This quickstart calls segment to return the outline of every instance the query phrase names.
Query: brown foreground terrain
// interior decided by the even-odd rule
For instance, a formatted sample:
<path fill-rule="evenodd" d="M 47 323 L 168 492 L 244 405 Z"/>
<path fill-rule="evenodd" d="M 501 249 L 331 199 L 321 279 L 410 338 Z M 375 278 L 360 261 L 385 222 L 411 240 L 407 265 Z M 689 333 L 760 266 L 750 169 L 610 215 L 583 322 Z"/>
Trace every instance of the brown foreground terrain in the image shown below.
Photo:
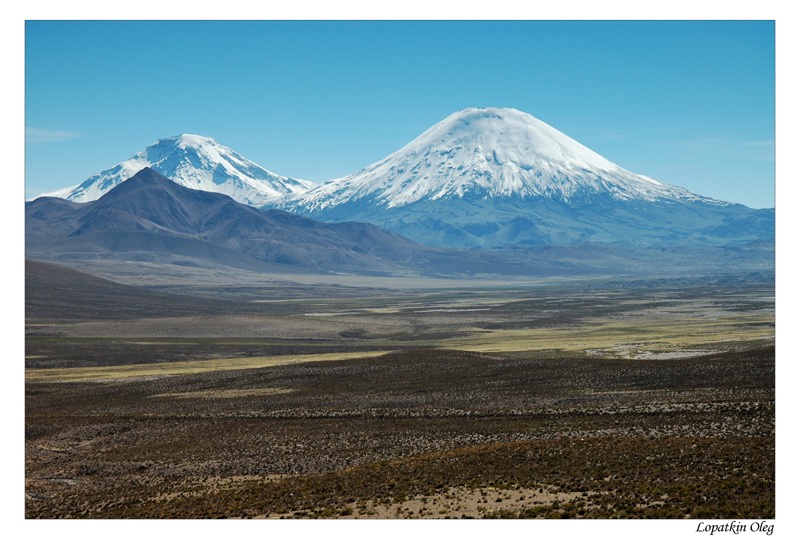
<path fill-rule="evenodd" d="M 337 297 L 250 302 L 238 309 L 229 302 L 182 299 L 157 301 L 158 310 L 149 314 L 145 303 L 119 315 L 106 303 L 101 316 L 92 309 L 91 293 L 74 273 L 76 296 L 30 280 L 26 335 L 26 518 L 354 518 L 775 518 L 775 410 L 774 297 L 770 286 L 741 282 L 692 286 L 524 286 L 511 289 L 365 293 L 359 298 Z M 42 298 L 48 290 L 59 300 L 58 316 L 49 313 Z M 121 301 L 133 290 L 115 287 Z"/>

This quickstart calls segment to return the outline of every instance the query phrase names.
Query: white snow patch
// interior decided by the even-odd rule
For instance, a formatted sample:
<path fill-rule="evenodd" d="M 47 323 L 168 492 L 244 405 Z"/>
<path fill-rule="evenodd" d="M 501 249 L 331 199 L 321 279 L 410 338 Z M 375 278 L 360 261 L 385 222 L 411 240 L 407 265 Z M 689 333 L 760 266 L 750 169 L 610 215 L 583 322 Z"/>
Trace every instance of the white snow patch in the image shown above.
<path fill-rule="evenodd" d="M 373 203 L 390 208 L 406 205 L 417 201 L 464 197 L 468 194 L 475 194 L 482 198 L 519 196 L 523 198 L 541 196 L 567 200 L 582 193 L 605 193 L 619 200 L 688 200 L 701 198 L 684 189 L 665 184 L 654 179 L 627 171 L 549 125 L 524 112 L 507 108 L 471 108 L 453 114 L 429 129 L 398 151 L 354 174 L 324 183 L 306 192 L 288 197 L 282 206 L 286 208 L 304 208 L 311 211 L 322 210 L 353 201 L 368 199 Z"/>
<path fill-rule="evenodd" d="M 211 138 L 190 134 L 183 134 L 178 136 L 159 140 L 125 161 L 95 175 L 78 185 L 41 195 L 59 197 L 78 202 L 86 202 L 96 200 L 120 183 L 128 179 L 144 168 L 149 167 L 177 183 L 188 188 L 224 194 L 243 204 L 259 207 L 287 196 L 302 193 L 316 185 L 312 182 L 278 175 L 265 169 Z"/>

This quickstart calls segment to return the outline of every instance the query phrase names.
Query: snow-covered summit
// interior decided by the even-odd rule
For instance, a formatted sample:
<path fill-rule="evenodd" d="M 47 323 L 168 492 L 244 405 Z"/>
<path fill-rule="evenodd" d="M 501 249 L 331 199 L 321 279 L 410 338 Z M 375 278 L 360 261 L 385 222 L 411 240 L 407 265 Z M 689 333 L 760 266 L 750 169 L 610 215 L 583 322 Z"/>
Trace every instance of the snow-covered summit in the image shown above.
<path fill-rule="evenodd" d="M 211 138 L 192 134 L 184 134 L 159 140 L 125 161 L 94 175 L 78 185 L 41 195 L 59 197 L 78 202 L 86 202 L 96 200 L 120 183 L 130 178 L 145 167 L 150 167 L 177 183 L 188 188 L 226 194 L 238 202 L 253 206 L 262 206 L 285 196 L 304 192 L 314 186 L 312 182 L 278 175 L 265 169 Z"/>
<path fill-rule="evenodd" d="M 606 194 L 617 200 L 695 199 L 699 197 L 684 189 L 627 171 L 537 118 L 513 108 L 469 108 L 453 114 L 430 128 L 400 150 L 354 174 L 325 183 L 309 191 L 292 197 L 282 206 L 314 212 L 361 200 L 390 209 L 422 200 L 471 197 L 485 198 L 506 197 L 544 197 L 565 200 L 596 194 Z"/>

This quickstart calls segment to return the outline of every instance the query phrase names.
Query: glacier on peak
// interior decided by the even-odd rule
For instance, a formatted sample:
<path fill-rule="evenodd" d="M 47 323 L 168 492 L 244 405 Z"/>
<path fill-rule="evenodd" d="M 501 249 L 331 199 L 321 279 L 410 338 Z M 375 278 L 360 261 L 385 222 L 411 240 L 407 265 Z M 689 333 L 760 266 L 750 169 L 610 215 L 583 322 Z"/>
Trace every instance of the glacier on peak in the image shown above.
<path fill-rule="evenodd" d="M 327 222 L 365 221 L 429 246 L 473 248 L 591 244 L 664 245 L 725 245 L 774 240 L 774 211 L 757 210 L 697 195 L 683 188 L 662 183 L 652 178 L 627 171 L 541 120 L 513 108 L 469 108 L 447 116 L 400 149 L 357 172 L 319 185 L 274 174 L 212 139 L 190 133 L 160 140 L 130 158 L 76 186 L 48 194 L 77 202 L 94 201 L 147 166 L 184 187 L 229 195 L 238 202 L 257 207 L 281 209 Z"/>
<path fill-rule="evenodd" d="M 452 114 L 427 130 L 401 149 L 353 174 L 324 183 L 308 191 L 290 196 L 279 206 L 291 210 L 296 209 L 312 213 L 361 200 L 389 209 L 420 201 L 447 198 L 543 197 L 566 201 L 596 194 L 607 195 L 618 200 L 708 200 L 679 187 L 665 184 L 654 179 L 627 171 L 539 119 L 513 108 L 469 108 Z"/>
<path fill-rule="evenodd" d="M 701 196 L 686 190 L 622 168 L 546 123 L 526 113 L 510 108 L 469 108 L 447 116 L 400 149 L 357 172 L 284 199 L 271 206 L 328 222 L 360 221 L 372 223 L 426 245 L 439 247 L 488 248 L 515 246 L 531 247 L 601 243 L 634 245 L 743 244 L 749 241 L 771 240 L 774 234 L 774 214 Z"/>
<path fill-rule="evenodd" d="M 298 194 L 316 185 L 312 182 L 278 175 L 243 157 L 234 151 L 211 138 L 193 134 L 183 134 L 169 138 L 160 139 L 127 160 L 94 175 L 77 185 L 41 195 L 59 197 L 78 202 L 86 202 L 98 199 L 110 190 L 146 167 L 152 168 L 180 185 L 194 189 L 225 194 L 242 203 L 253 206 L 262 206 L 290 194 Z"/>

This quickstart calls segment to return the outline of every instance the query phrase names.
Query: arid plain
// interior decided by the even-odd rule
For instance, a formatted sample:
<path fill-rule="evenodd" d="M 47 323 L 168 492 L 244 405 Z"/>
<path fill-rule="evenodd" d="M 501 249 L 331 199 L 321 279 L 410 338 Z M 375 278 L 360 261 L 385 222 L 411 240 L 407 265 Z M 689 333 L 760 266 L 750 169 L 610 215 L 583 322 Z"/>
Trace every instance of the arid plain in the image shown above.
<path fill-rule="evenodd" d="M 755 277 L 621 280 L 597 278 L 492 282 L 428 281 L 418 284 L 377 278 L 355 288 L 345 277 L 324 282 L 282 281 L 228 285 L 215 280 L 201 288 L 184 286 L 167 275 L 142 287 L 113 283 L 49 264 L 29 262 L 26 273 L 26 517 L 31 518 L 354 518 L 775 518 L 775 428 L 774 287 L 771 280 Z"/>

